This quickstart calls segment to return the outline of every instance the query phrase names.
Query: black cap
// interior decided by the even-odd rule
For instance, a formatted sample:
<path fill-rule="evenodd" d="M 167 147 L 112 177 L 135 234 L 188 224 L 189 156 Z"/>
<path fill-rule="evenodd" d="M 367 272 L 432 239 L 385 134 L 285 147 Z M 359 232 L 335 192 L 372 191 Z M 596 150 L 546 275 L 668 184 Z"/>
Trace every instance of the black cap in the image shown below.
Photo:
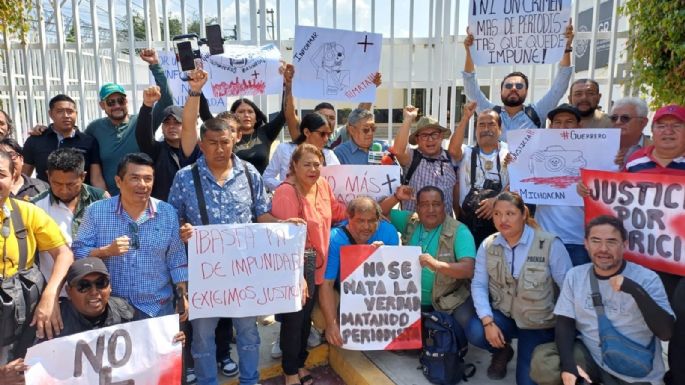
<path fill-rule="evenodd" d="M 109 277 L 109 274 L 106 266 L 100 258 L 88 257 L 87 258 L 79 259 L 73 262 L 68 271 L 66 277 L 67 282 L 71 286 L 77 281 L 92 273 L 99 273 Z"/>
<path fill-rule="evenodd" d="M 163 111 L 163 120 L 166 120 L 169 116 L 173 116 L 178 122 L 182 122 L 183 108 L 175 105 L 171 105 L 166 107 Z"/>
<path fill-rule="evenodd" d="M 559 113 L 563 112 L 567 112 L 572 114 L 576 116 L 577 121 L 581 121 L 581 115 L 579 110 L 575 107 L 567 103 L 563 103 L 548 113 L 547 118 L 551 121 L 553 120 L 554 116 L 555 116 Z"/>

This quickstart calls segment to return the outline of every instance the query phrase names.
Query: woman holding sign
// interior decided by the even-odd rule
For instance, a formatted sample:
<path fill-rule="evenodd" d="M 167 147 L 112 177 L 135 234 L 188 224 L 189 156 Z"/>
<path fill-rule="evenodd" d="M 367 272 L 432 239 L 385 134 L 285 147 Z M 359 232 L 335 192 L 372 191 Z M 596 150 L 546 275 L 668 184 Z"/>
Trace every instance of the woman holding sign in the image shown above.
<path fill-rule="evenodd" d="M 297 146 L 303 143 L 312 144 L 322 151 L 324 156 L 323 166 L 338 165 L 340 164 L 334 152 L 324 147 L 333 132 L 333 127 L 330 126 L 326 118 L 321 114 L 317 112 L 313 112 L 304 116 L 299 127 L 299 136 L 290 143 L 282 143 L 277 146 L 272 158 L 263 175 L 265 185 L 270 190 L 275 190 L 288 175 L 291 157 Z"/>
<path fill-rule="evenodd" d="M 493 221 L 498 232 L 486 238 L 478 249 L 474 275 L 471 285 L 471 292 L 477 316 L 471 319 L 466 331 L 469 342 L 476 346 L 490 350 L 493 354 L 487 372 L 489 379 L 503 379 L 506 375 L 506 365 L 513 356 L 513 350 L 510 343 L 512 338 L 518 338 L 518 350 L 516 376 L 518 385 L 536 384 L 529 377 L 530 366 L 533 350 L 540 344 L 553 341 L 555 321 L 553 311 L 558 291 L 562 284 L 566 273 L 572 266 L 569 256 L 560 239 L 554 235 L 542 231 L 531 217 L 521 197 L 517 193 L 501 192 L 495 199 L 493 210 Z"/>
<path fill-rule="evenodd" d="M 320 169 L 324 162 L 324 155 L 318 147 L 308 143 L 303 143 L 296 148 L 292 155 L 287 180 L 278 187 L 274 193 L 271 212 L 274 217 L 283 219 L 297 217 L 304 219 L 307 224 L 307 235 L 304 259 L 304 273 L 308 289 L 306 301 L 301 311 L 292 313 L 282 314 L 280 337 L 280 346 L 283 353 L 282 364 L 285 375 L 285 385 L 299 384 L 312 385 L 314 380 L 304 366 L 308 353 L 306 349 L 310 331 L 311 315 L 315 301 L 317 288 L 323 281 L 323 276 L 326 263 L 332 222 L 337 222 L 345 218 L 346 205 L 337 201 L 331 188 L 324 178 L 320 178 Z"/>

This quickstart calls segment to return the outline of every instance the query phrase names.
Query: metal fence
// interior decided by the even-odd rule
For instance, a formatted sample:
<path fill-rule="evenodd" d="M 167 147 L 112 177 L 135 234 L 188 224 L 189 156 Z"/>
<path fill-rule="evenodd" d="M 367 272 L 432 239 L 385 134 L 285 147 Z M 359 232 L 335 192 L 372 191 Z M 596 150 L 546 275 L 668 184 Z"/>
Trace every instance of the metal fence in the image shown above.
<path fill-rule="evenodd" d="M 21 142 L 29 128 L 38 123 L 48 123 L 47 103 L 56 93 L 67 93 L 78 102 L 80 127 L 103 114 L 97 102 L 97 91 L 103 83 L 113 81 L 122 84 L 129 92 L 133 109 L 140 105 L 142 91 L 148 84 L 148 70 L 135 51 L 142 48 L 172 49 L 170 36 L 196 30 L 202 37 L 205 24 L 220 24 L 224 35 L 232 38 L 227 44 L 277 44 L 286 62 L 290 61 L 295 24 L 378 32 L 384 35 L 381 67 L 383 82 L 375 107 L 388 110 L 388 139 L 392 135 L 393 119 L 392 109 L 400 108 L 419 94 L 425 113 L 438 117 L 441 122 L 453 127 L 460 117 L 464 34 L 466 29 L 465 0 L 186 0 L 39 0 L 33 2 L 28 43 L 24 45 L 6 36 L 0 36 L 0 104 L 13 118 L 17 129 L 16 136 Z M 598 81 L 603 94 L 602 105 L 607 110 L 611 100 L 631 92 L 620 85 L 628 69 L 624 63 L 626 58 L 627 21 L 616 14 L 621 0 L 575 0 L 572 13 L 574 21 L 591 10 L 589 28 L 576 30 L 576 47 L 583 47 L 589 69 L 575 76 L 592 77 Z M 532 81 L 529 100 L 547 89 L 557 70 L 557 65 L 481 68 L 478 77 L 492 99 L 498 98 L 498 85 L 502 75 L 514 70 L 527 72 Z M 281 106 L 277 96 L 255 98 L 264 111 L 272 112 Z M 596 63 L 600 46 L 608 55 L 607 64 Z M 310 108 L 307 101 L 298 101 L 299 108 Z"/>

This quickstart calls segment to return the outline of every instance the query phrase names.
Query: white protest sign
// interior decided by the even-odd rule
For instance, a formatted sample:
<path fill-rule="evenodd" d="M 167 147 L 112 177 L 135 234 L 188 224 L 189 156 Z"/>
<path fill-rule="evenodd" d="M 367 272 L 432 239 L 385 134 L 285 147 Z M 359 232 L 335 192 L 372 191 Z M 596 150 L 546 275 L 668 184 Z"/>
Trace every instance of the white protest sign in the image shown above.
<path fill-rule="evenodd" d="M 400 172 L 400 166 L 382 165 L 335 165 L 323 167 L 321 171 L 321 176 L 325 178 L 333 190 L 336 198 L 342 202 L 347 203 L 358 196 L 369 196 L 377 200 L 384 198 L 393 194 L 401 183 Z"/>
<path fill-rule="evenodd" d="M 31 385 L 77 385 L 110 384 L 173 385 L 181 383 L 182 354 L 182 343 L 171 343 L 179 330 L 178 314 L 168 316 L 121 324 L 49 340 L 28 349 L 25 360 L 30 367 L 26 375 L 26 384 Z"/>
<path fill-rule="evenodd" d="M 373 82 L 375 75 L 379 70 L 382 40 L 382 34 L 313 27 L 296 26 L 292 63 L 295 67 L 295 75 L 293 79 L 293 95 L 300 98 L 322 100 L 336 100 L 356 102 L 374 102 L 376 97 L 376 86 Z"/>
<path fill-rule="evenodd" d="M 301 310 L 301 282 L 306 231 L 306 227 L 287 223 L 271 223 L 267 224 L 234 224 L 195 226 L 193 235 L 188 243 L 189 303 L 189 319 L 215 317 L 241 317 L 292 312 Z"/>
<path fill-rule="evenodd" d="M 576 185 L 580 178 L 580 170 L 586 168 L 598 170 L 617 170 L 614 160 L 619 148 L 620 129 L 524 129 L 509 131 L 507 135 L 508 146 L 513 159 L 508 166 L 511 191 L 518 191 L 526 203 L 552 205 L 583 206 L 583 201 L 576 191 Z"/>
<path fill-rule="evenodd" d="M 190 89 L 187 82 L 183 80 L 187 78 L 184 72 L 180 70 L 174 51 L 159 50 L 158 53 L 160 64 L 163 69 L 166 76 L 168 85 L 173 95 L 173 104 L 182 107 L 184 106 L 188 97 L 188 92 Z M 210 109 L 214 114 L 228 110 L 226 97 L 214 97 L 209 81 L 203 88 L 203 92 L 208 101 Z M 150 73 L 150 84 L 155 84 L 154 77 Z"/>
<path fill-rule="evenodd" d="M 343 348 L 353 350 L 380 350 L 413 349 L 421 348 L 421 267 L 419 263 L 420 246 L 387 246 L 355 245 L 341 247 L 340 281 L 341 285 L 340 312 L 340 331 L 343 341 Z"/>
<path fill-rule="evenodd" d="M 569 22 L 571 9 L 571 0 L 470 0 L 469 5 L 469 30 L 475 37 L 471 50 L 473 62 L 477 65 L 547 64 L 556 63 L 563 57 L 566 44 L 565 30 Z"/>
<path fill-rule="evenodd" d="M 209 74 L 211 87 L 214 97 L 271 94 L 281 94 L 283 89 L 283 78 L 279 71 L 281 65 L 280 61 L 281 57 L 280 52 L 272 43 L 261 47 L 253 46 L 229 45 L 225 47 L 225 53 L 218 55 L 203 55 L 203 62 L 204 68 Z"/>

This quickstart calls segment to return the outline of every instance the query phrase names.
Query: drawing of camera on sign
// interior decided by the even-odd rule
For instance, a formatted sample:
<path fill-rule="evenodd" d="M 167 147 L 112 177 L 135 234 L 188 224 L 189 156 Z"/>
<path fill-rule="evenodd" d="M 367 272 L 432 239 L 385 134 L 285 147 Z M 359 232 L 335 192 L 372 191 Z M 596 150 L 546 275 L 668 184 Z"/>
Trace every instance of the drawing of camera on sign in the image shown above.
<path fill-rule="evenodd" d="M 322 79 L 324 82 L 324 87 L 326 95 L 336 95 L 349 88 L 350 78 L 350 71 L 341 69 L 345 58 L 345 48 L 340 44 L 333 42 L 328 42 L 322 44 L 317 50 L 310 61 L 317 71 L 317 79 Z"/>
<path fill-rule="evenodd" d="M 582 151 L 576 150 L 567 150 L 563 147 L 558 145 L 552 145 L 543 150 L 535 152 L 531 157 L 529 163 L 529 170 L 534 177 L 539 178 L 544 178 L 564 176 L 580 176 L 580 169 L 586 166 L 587 162 L 583 155 Z"/>

